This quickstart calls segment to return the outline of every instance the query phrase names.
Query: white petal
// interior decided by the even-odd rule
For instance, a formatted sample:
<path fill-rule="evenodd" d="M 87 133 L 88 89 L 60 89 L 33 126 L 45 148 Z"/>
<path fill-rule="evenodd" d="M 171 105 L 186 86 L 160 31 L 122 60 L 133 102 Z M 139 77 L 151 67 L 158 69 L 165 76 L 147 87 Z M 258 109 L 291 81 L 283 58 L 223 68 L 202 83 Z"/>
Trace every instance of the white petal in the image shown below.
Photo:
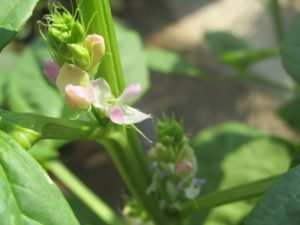
<path fill-rule="evenodd" d="M 126 88 L 123 92 L 121 96 L 118 98 L 118 102 L 121 104 L 125 103 L 134 99 L 141 90 L 141 85 L 138 83 L 134 83 L 136 84 L 132 84 L 126 87 Z"/>
<path fill-rule="evenodd" d="M 93 100 L 93 105 L 98 108 L 104 108 L 104 106 L 106 99 L 112 95 L 111 89 L 109 85 L 103 78 L 100 78 L 91 82 L 92 86 Z"/>
<path fill-rule="evenodd" d="M 136 109 L 128 106 L 122 106 L 122 107 L 124 114 L 124 123 L 122 124 L 131 124 L 138 123 L 144 120 L 151 118 L 151 116 L 147 114 L 143 113 Z"/>

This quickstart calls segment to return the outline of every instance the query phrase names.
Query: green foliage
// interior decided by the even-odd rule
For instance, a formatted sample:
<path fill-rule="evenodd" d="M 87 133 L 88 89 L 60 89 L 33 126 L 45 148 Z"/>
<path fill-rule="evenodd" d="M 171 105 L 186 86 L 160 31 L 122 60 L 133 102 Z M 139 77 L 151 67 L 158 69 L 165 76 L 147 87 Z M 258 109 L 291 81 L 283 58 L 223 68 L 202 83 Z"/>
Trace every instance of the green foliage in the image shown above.
<path fill-rule="evenodd" d="M 154 48 L 148 48 L 146 49 L 147 57 L 147 62 L 150 69 L 159 72 L 172 75 L 181 74 L 190 76 L 201 77 L 204 75 L 204 72 L 199 68 L 186 60 L 178 54 L 172 51 L 164 49 Z"/>
<path fill-rule="evenodd" d="M 0 14 L 0 51 L 14 38 L 18 31 L 22 28 L 25 23 L 30 17 L 38 1 L 39 0 L 10 0 L 8 1 L 1 1 Z"/>
<path fill-rule="evenodd" d="M 296 97 L 292 99 L 280 108 L 279 112 L 278 112 L 280 117 L 295 131 L 299 133 L 300 133 L 300 122 L 299 118 L 300 110 L 300 97 Z"/>
<path fill-rule="evenodd" d="M 10 109 L 17 112 L 31 112 L 49 116 L 57 116 L 61 115 L 63 104 L 62 98 L 57 91 L 49 84 L 47 80 L 42 73 L 42 66 L 36 58 L 37 56 L 35 51 L 38 51 L 41 55 L 41 49 L 38 49 L 44 47 L 38 43 L 34 43 L 23 52 L 10 70 L 6 75 L 9 76 L 8 86 L 7 90 L 8 104 Z M 45 47 L 43 51 L 46 51 Z M 47 58 L 43 59 L 46 60 Z"/>
<path fill-rule="evenodd" d="M 299 40 L 300 34 L 300 16 L 298 16 L 287 33 L 282 44 L 281 50 L 281 54 L 283 65 L 286 70 L 295 80 L 298 84 L 300 81 L 300 57 L 299 59 L 300 51 L 300 38 Z"/>
<path fill-rule="evenodd" d="M 197 136 L 194 143 L 196 154 L 198 159 L 199 175 L 207 180 L 206 184 L 203 188 L 203 194 L 218 190 L 222 190 L 251 182 L 284 172 L 288 169 L 291 158 L 291 153 L 293 146 L 286 142 L 269 136 L 256 129 L 250 128 L 245 125 L 237 123 L 226 123 L 217 127 L 203 131 Z M 242 201 L 222 206 L 214 209 L 201 216 L 194 217 L 194 225 L 204 220 L 203 224 L 208 225 L 237 225 L 248 214 L 253 207 L 256 201 L 253 200 L 249 201 Z"/>
<path fill-rule="evenodd" d="M 248 67 L 254 63 L 264 59 L 271 58 L 278 55 L 278 50 L 274 49 L 266 49 L 252 50 L 249 49 L 245 50 L 239 50 L 227 52 L 221 55 L 220 58 L 222 63 L 230 65 L 240 70 L 241 71 L 246 71 Z"/>
<path fill-rule="evenodd" d="M 142 40 L 138 33 L 131 29 L 125 26 L 120 23 L 115 23 L 115 25 L 120 54 L 121 56 L 125 82 L 127 86 L 128 85 L 134 83 L 141 83 L 144 92 L 148 89 L 150 85 L 149 76 L 148 70 L 146 62 L 146 57 Z"/>
<path fill-rule="evenodd" d="M 224 31 L 220 31 L 216 32 L 210 32 L 205 35 L 205 39 L 208 44 L 214 53 L 215 53 L 222 63 L 229 65 L 240 71 L 244 71 L 248 69 L 253 63 L 266 59 L 271 58 L 278 55 L 278 51 L 275 49 L 250 49 L 247 43 L 228 32 Z"/>
<path fill-rule="evenodd" d="M 25 113 L 17 113 L 6 111 L 0 110 L 0 125 L 2 119 L 6 123 L 10 123 L 25 129 L 31 130 L 39 134 L 39 139 L 63 139 L 67 140 L 86 139 L 90 139 L 101 138 L 105 133 L 104 129 L 98 125 L 92 122 L 83 121 L 77 120 L 70 120 L 58 118 L 53 118 L 41 116 L 35 114 Z"/>
<path fill-rule="evenodd" d="M 6 134 L 0 131 L 0 177 L 1 175 L 0 184 L 0 208 L 3 210 L 0 210 L 1 225 L 34 225 L 38 224 L 49 225 L 55 225 L 59 224 L 70 225 L 74 225 L 79 224 L 59 190 L 51 180 L 42 168 L 31 156 Z"/>
<path fill-rule="evenodd" d="M 268 224 L 277 225 L 285 224 L 292 225 L 296 225 L 300 224 L 300 218 L 299 214 L 300 208 L 300 191 L 299 187 L 300 183 L 300 166 L 297 166 L 289 171 L 280 178 L 270 189 L 264 196 L 252 212 L 246 222 L 247 225 L 264 225 Z"/>
<path fill-rule="evenodd" d="M 209 32 L 205 34 L 205 40 L 216 55 L 221 55 L 228 52 L 239 50 L 243 50 L 248 49 L 248 45 L 242 40 L 231 33 L 226 31 L 217 31 L 213 32 Z"/>

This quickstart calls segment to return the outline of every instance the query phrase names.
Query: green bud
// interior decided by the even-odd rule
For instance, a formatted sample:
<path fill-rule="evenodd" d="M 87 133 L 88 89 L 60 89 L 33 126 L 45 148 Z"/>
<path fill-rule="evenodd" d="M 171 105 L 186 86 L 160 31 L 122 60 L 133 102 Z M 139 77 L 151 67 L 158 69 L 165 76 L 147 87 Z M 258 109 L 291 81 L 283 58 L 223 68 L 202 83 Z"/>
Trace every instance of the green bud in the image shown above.
<path fill-rule="evenodd" d="M 82 42 L 84 38 L 85 32 L 84 26 L 78 21 L 74 18 L 75 17 L 60 5 L 55 5 L 54 8 L 50 9 L 50 14 L 47 18 L 47 27 L 48 29 L 47 42 L 53 54 L 56 58 L 56 61 L 61 65 L 64 63 L 72 63 L 71 58 L 72 60 L 72 52 L 69 52 L 69 48 L 67 46 L 70 44 L 74 44 Z"/>
<path fill-rule="evenodd" d="M 8 134 L 18 143 L 25 149 L 27 150 L 31 148 L 36 141 L 37 141 L 40 136 L 40 134 L 32 130 L 24 128 L 20 126 L 10 123 L 3 121 L 0 118 L 0 129 Z"/>
<path fill-rule="evenodd" d="M 68 49 L 71 56 L 71 59 L 75 65 L 76 65 L 82 69 L 86 70 L 86 68 L 88 68 L 90 64 L 90 58 L 88 50 L 86 48 L 79 44 L 67 44 L 67 49 Z"/>

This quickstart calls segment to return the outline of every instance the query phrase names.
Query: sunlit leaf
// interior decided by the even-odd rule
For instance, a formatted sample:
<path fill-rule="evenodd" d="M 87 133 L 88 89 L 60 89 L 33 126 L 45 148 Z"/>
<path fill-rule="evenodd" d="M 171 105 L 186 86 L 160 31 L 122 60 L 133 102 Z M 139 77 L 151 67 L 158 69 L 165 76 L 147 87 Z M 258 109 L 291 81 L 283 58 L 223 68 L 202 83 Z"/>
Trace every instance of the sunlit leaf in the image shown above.
<path fill-rule="evenodd" d="M 80 225 L 59 190 L 44 170 L 31 156 L 6 134 L 0 131 L 0 204 L 0 211 L 1 225 L 35 225 L 39 224 L 46 225 L 56 225 L 60 224 L 69 225 Z"/>
<path fill-rule="evenodd" d="M 241 185 L 282 173 L 288 169 L 291 159 L 291 154 L 294 149 L 293 145 L 280 139 L 273 138 L 256 129 L 237 123 L 225 123 L 225 124 L 200 132 L 197 136 L 194 143 L 199 165 L 199 177 L 206 179 L 206 183 L 202 193 L 208 193 L 215 190 L 222 190 L 236 186 Z M 255 199 L 225 205 L 212 210 L 204 215 L 195 217 L 193 224 L 199 224 L 202 220 L 204 225 L 235 225 L 240 223 L 252 209 L 256 202 Z"/>
<path fill-rule="evenodd" d="M 0 14 L 0 50 L 12 40 L 20 29 L 22 28 L 25 23 L 30 17 L 38 1 L 39 0 L 8 0 L 6 1 L 1 1 Z"/>
<path fill-rule="evenodd" d="M 250 215 L 246 222 L 247 225 L 280 225 L 285 224 L 292 225 L 296 225 L 300 224 L 300 218 L 299 214 L 300 210 L 300 188 L 299 190 L 300 182 L 300 166 L 297 166 L 289 171 L 280 178 L 270 189 L 263 197 Z"/>

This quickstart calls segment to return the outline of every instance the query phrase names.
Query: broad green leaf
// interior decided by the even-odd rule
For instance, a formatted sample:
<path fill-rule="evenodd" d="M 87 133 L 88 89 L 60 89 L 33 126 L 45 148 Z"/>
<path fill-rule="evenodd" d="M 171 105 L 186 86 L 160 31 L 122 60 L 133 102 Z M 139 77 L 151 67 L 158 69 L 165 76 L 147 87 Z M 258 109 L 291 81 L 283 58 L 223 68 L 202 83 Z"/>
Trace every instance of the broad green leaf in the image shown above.
<path fill-rule="evenodd" d="M 159 72 L 172 75 L 175 74 L 180 74 L 192 76 L 199 77 L 203 76 L 204 72 L 200 69 L 186 60 L 178 54 L 172 51 L 164 49 L 154 48 L 148 48 L 147 50 L 146 48 L 147 58 L 147 62 L 150 69 Z"/>
<path fill-rule="evenodd" d="M 300 97 L 295 97 L 280 108 L 278 114 L 279 112 L 280 117 L 293 129 L 297 132 L 300 133 L 300 122 L 299 118 L 300 112 Z"/>
<path fill-rule="evenodd" d="M 214 53 L 219 56 L 227 52 L 239 50 L 243 50 L 248 49 L 248 45 L 242 40 L 231 33 L 226 31 L 218 31 L 214 32 L 209 32 L 205 34 L 205 40 Z"/>
<path fill-rule="evenodd" d="M 31 156 L 6 134 L 0 131 L 0 204 L 0 211 L 1 225 L 56 225 L 60 224 L 67 225 L 79 225 L 79 224 L 63 196 L 59 190 L 43 169 Z"/>
<path fill-rule="evenodd" d="M 39 135 L 39 139 L 63 139 L 67 140 L 86 139 L 90 139 L 101 138 L 105 134 L 105 130 L 98 125 L 97 124 L 85 121 L 73 120 L 62 119 L 58 118 L 54 118 L 37 115 L 29 113 L 17 113 L 6 111 L 0 110 L 0 127 L 3 120 L 6 123 L 12 124 L 12 126 L 16 126 L 24 129 L 31 130 L 35 132 Z M 11 129 L 6 132 L 12 132 Z"/>
<path fill-rule="evenodd" d="M 0 51 L 2 50 L 4 46 L 8 44 L 15 36 L 20 29 L 22 28 L 25 23 L 30 17 L 38 1 L 39 0 L 9 0 L 5 1 L 1 1 L 0 14 Z"/>
<path fill-rule="evenodd" d="M 56 89 L 52 86 L 49 83 L 45 77 L 42 72 L 42 67 L 39 61 L 36 56 L 38 51 L 37 45 L 33 44 L 33 45 L 25 50 L 20 57 L 8 74 L 10 77 L 7 91 L 8 97 L 8 105 L 12 111 L 21 112 L 28 112 L 37 113 L 49 116 L 60 116 L 62 111 L 63 106 L 63 102 L 62 98 Z M 43 48 L 42 46 L 39 47 Z"/>
<path fill-rule="evenodd" d="M 299 83 L 300 81 L 300 56 L 299 58 L 300 52 L 300 38 L 299 40 L 300 32 L 300 16 L 298 16 L 295 20 L 290 29 L 285 36 L 281 49 L 281 54 L 283 65 L 287 72 Z"/>
<path fill-rule="evenodd" d="M 266 59 L 272 58 L 278 55 L 278 51 L 275 49 L 256 49 L 258 50 L 242 49 L 244 50 L 239 50 L 226 52 L 220 55 L 221 62 L 232 66 L 239 70 L 243 71 L 245 70 L 251 65 L 256 62 Z"/>
<path fill-rule="evenodd" d="M 140 37 L 137 32 L 124 26 L 119 23 L 115 23 L 116 32 L 117 36 L 120 54 L 124 73 L 124 77 L 126 85 L 134 83 L 140 83 L 142 86 L 144 92 L 149 88 L 149 75 L 146 60 L 146 56 L 144 50 L 143 43 Z"/>
<path fill-rule="evenodd" d="M 207 182 L 203 189 L 203 193 L 208 193 L 212 191 L 230 188 L 252 182 L 282 173 L 288 169 L 291 159 L 291 152 L 294 146 L 280 139 L 273 138 L 256 129 L 251 128 L 245 125 L 237 123 L 226 123 L 222 125 L 200 132 L 197 136 L 194 144 L 198 160 L 199 172 L 199 177 L 206 179 Z M 205 215 L 194 217 L 194 224 L 199 224 L 202 220 L 204 225 L 235 225 L 240 223 L 243 219 L 252 209 L 256 201 L 254 200 L 247 200 L 219 207 L 212 210 Z"/>
<path fill-rule="evenodd" d="M 300 166 L 297 166 L 289 171 L 280 178 L 270 189 L 262 198 L 250 215 L 246 222 L 247 225 L 280 225 L 284 224 L 293 225 L 300 225 L 300 187 Z"/>

